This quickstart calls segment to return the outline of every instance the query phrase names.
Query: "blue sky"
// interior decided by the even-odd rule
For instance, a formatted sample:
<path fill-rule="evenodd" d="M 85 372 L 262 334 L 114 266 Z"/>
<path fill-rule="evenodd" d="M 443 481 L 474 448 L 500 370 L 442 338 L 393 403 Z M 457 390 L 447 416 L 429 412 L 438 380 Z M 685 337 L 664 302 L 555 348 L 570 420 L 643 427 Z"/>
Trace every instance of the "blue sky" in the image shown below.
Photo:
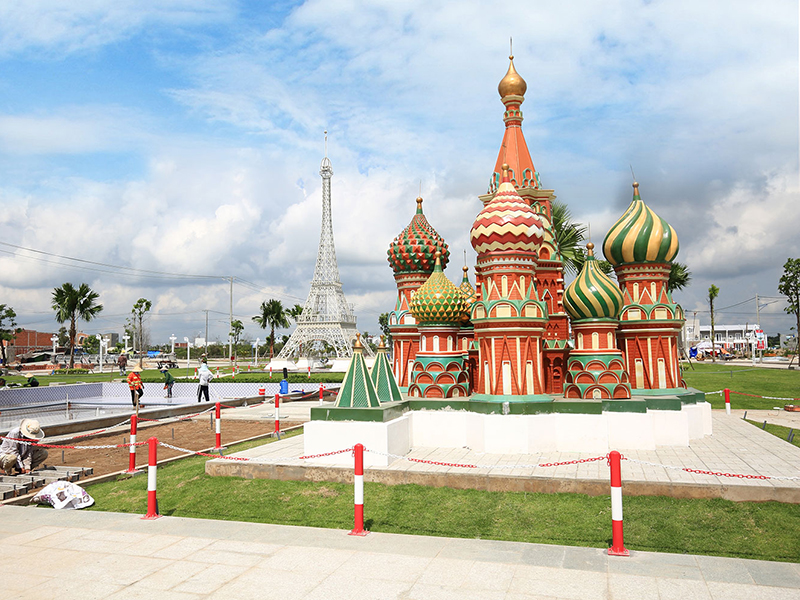
<path fill-rule="evenodd" d="M 682 245 L 679 257 L 694 273 L 693 285 L 675 298 L 707 322 L 705 292 L 712 282 L 721 289 L 718 306 L 730 306 L 756 296 L 777 296 L 776 285 L 786 258 L 799 256 L 800 188 L 798 184 L 798 11 L 796 2 L 536 2 L 382 2 L 90 1 L 76 3 L 24 0 L 0 4 L 0 241 L 112 265 L 174 273 L 219 276 L 218 280 L 133 276 L 118 269 L 90 270 L 41 262 L 42 256 L 0 247 L 0 301 L 17 309 L 20 325 L 53 330 L 50 291 L 64 281 L 86 282 L 101 293 L 105 316 L 84 330 L 118 331 L 139 296 L 153 300 L 152 341 L 200 334 L 205 327 L 204 309 L 212 310 L 210 338 L 227 335 L 228 285 L 221 277 L 236 276 L 234 310 L 252 337 L 264 335 L 250 320 L 262 300 L 275 296 L 290 305 L 306 298 L 319 236 L 322 131 L 328 129 L 337 253 L 345 294 L 355 306 L 361 330 L 377 331 L 377 315 L 393 306 L 394 283 L 384 255 L 390 241 L 411 220 L 420 184 L 428 218 L 459 257 L 464 249 L 475 263 L 468 236 L 502 139 L 502 107 L 495 87 L 507 69 L 508 37 L 513 36 L 516 68 L 528 83 L 523 128 L 541 181 L 570 206 L 576 218 L 590 224 L 595 244 L 631 201 L 631 164 L 646 202 L 676 228 Z M 792 322 L 778 301 L 761 309 L 765 330 L 787 332 Z M 722 313 L 722 323 L 754 321 L 754 301 Z"/>

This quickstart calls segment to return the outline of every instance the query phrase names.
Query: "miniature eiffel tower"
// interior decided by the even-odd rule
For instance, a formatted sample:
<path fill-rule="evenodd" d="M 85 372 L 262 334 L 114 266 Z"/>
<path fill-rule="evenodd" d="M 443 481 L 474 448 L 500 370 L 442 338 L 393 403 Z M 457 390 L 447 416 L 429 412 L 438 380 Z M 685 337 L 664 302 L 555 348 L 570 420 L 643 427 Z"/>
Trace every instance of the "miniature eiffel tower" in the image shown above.
<path fill-rule="evenodd" d="M 327 155 L 327 130 L 325 136 L 325 156 L 321 162 L 320 173 L 322 180 L 322 218 L 320 239 L 315 269 L 309 294 L 305 302 L 302 313 L 297 320 L 297 327 L 277 357 L 278 360 L 310 355 L 314 352 L 325 348 L 323 342 L 335 349 L 337 358 L 351 358 L 353 353 L 352 346 L 357 333 L 356 320 L 352 305 L 347 303 L 339 276 L 334 243 L 331 204 L 331 178 L 333 174 L 331 163 Z M 364 348 L 365 355 L 372 357 L 374 353 L 367 343 Z"/>

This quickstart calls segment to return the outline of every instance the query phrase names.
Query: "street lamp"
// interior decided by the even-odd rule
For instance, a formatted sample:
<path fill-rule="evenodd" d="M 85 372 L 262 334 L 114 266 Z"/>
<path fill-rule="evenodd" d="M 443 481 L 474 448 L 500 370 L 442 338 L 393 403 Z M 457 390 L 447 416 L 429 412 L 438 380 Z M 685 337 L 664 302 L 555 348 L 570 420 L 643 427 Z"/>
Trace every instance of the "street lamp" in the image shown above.
<path fill-rule="evenodd" d="M 188 337 L 184 337 L 184 341 L 186 342 L 187 346 L 187 376 L 189 375 L 190 367 L 190 350 L 192 346 L 192 343 L 190 342 Z"/>
<path fill-rule="evenodd" d="M 169 338 L 171 342 L 171 354 L 174 354 L 175 350 L 175 342 L 177 339 L 177 338 L 173 333 Z"/>
<path fill-rule="evenodd" d="M 52 361 L 53 365 L 57 365 L 57 359 L 56 355 L 57 351 L 57 344 L 59 339 L 58 335 L 54 334 L 50 339 L 53 344 L 53 354 Z"/>
<path fill-rule="evenodd" d="M 127 353 L 128 349 L 128 340 L 130 339 L 130 335 L 129 335 L 126 333 L 123 337 L 124 343 L 124 347 L 123 352 Z"/>
<path fill-rule="evenodd" d="M 104 347 L 107 353 L 108 346 L 110 342 L 110 337 L 99 337 L 100 349 L 99 361 L 100 363 L 100 372 L 103 373 L 104 364 L 103 353 Z"/>
<path fill-rule="evenodd" d="M 260 343 L 260 338 L 257 338 L 253 346 L 254 350 L 254 359 L 253 366 L 256 367 L 258 366 L 258 347 Z"/>

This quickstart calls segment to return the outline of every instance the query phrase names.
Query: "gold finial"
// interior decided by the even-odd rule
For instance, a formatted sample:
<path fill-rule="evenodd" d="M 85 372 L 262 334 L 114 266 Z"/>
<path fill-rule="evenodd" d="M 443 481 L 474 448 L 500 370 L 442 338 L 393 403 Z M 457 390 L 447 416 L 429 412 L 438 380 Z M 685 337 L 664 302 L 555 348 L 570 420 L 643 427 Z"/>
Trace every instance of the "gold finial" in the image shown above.
<path fill-rule="evenodd" d="M 527 89 L 527 85 L 524 79 L 516 72 L 513 61 L 513 52 L 509 57 L 510 62 L 508 70 L 506 74 L 498 85 L 498 91 L 502 99 L 508 96 L 524 96 Z"/>
<path fill-rule="evenodd" d="M 507 163 L 503 163 L 501 167 L 502 173 L 501 182 L 506 182 L 510 180 L 509 171 L 509 166 Z"/>
<path fill-rule="evenodd" d="M 384 349 L 386 348 L 385 343 L 385 337 L 384 335 L 380 335 L 380 342 L 379 349 Z"/>
<path fill-rule="evenodd" d="M 462 269 L 465 275 L 469 272 L 469 267 L 465 265 L 465 266 L 462 267 Z"/>
<path fill-rule="evenodd" d="M 418 211 L 422 209 L 423 199 L 420 195 L 416 199 L 417 207 Z"/>
<path fill-rule="evenodd" d="M 594 256 L 593 250 L 595 246 L 592 242 L 590 242 L 586 244 L 587 251 L 587 255 L 590 256 Z"/>
<path fill-rule="evenodd" d="M 361 335 L 358 331 L 356 334 L 356 339 L 353 345 L 354 349 L 362 349 L 363 347 L 361 341 Z"/>

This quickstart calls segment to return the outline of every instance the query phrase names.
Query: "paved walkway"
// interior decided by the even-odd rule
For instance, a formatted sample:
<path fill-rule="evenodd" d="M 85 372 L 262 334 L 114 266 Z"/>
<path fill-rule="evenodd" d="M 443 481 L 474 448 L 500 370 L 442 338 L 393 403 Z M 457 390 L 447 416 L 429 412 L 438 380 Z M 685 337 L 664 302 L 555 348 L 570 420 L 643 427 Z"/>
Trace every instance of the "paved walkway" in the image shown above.
<path fill-rule="evenodd" d="M 649 483 L 653 493 L 673 495 L 667 486 L 713 486 L 721 491 L 717 496 L 738 500 L 751 499 L 760 500 L 777 499 L 783 501 L 797 502 L 800 480 L 731 478 L 684 471 L 683 467 L 704 471 L 800 478 L 800 449 L 720 409 L 712 413 L 714 435 L 695 441 L 688 447 L 663 447 L 650 451 L 629 451 L 619 448 L 629 460 L 622 461 L 622 475 L 624 484 Z M 478 469 L 444 466 L 398 459 L 387 467 L 369 467 L 367 475 L 375 475 L 375 481 L 386 481 L 389 476 L 393 483 L 404 483 L 417 474 L 486 476 L 490 479 L 503 477 L 513 485 L 513 478 L 568 480 L 609 484 L 609 468 L 605 460 L 541 468 L 536 464 L 565 462 L 591 458 L 596 455 L 584 453 L 550 452 L 539 455 L 515 454 L 511 455 L 485 454 L 465 448 L 423 448 L 412 448 L 408 457 L 425 461 L 480 465 Z M 305 468 L 328 466 L 313 460 L 298 460 L 304 454 L 302 437 L 294 437 L 235 454 L 252 459 L 247 462 L 214 460 L 210 473 L 222 475 L 257 476 L 267 464 Z M 296 478 L 295 470 L 280 471 L 289 478 Z M 491 489 L 514 489 L 495 483 Z M 254 474 L 247 474 L 248 469 L 254 469 Z M 697 496 L 696 492 L 690 491 L 689 496 Z"/>
<path fill-rule="evenodd" d="M 112 600 L 273 599 L 288 600 L 606 600 L 779 600 L 800 599 L 800 566 L 796 564 L 700 556 L 632 552 L 631 557 L 608 557 L 602 549 L 374 533 L 363 538 L 347 536 L 346 531 L 167 517 L 148 522 L 135 515 L 82 511 L 58 511 L 40 508 L 7 506 L 0 508 L 0 538 L 2 542 L 3 598 L 57 597 L 63 600 L 107 599 Z"/>

